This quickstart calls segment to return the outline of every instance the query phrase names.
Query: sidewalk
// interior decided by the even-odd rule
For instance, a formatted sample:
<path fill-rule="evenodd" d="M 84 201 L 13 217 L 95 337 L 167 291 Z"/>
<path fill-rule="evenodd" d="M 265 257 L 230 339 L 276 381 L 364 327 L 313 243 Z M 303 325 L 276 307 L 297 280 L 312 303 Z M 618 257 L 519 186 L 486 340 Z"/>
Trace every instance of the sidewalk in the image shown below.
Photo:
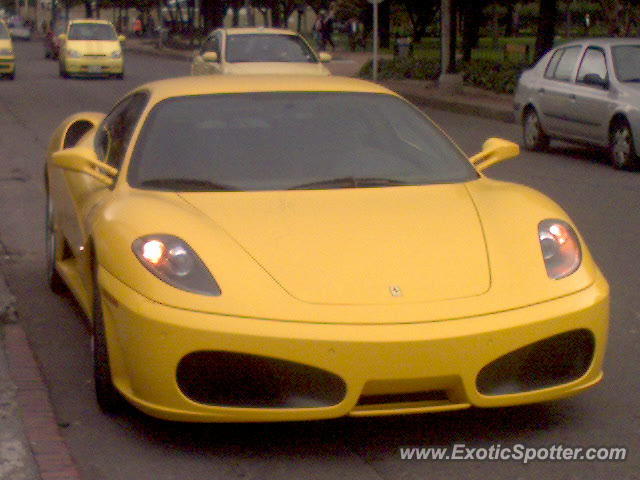
<path fill-rule="evenodd" d="M 385 80 L 379 82 L 417 105 L 511 123 L 514 122 L 512 96 L 498 94 L 477 88 L 464 86 L 461 94 L 453 95 L 441 92 L 434 81 L 408 80 Z M 348 76 L 356 76 L 364 64 L 371 59 L 371 54 L 367 52 L 338 51 L 332 54 L 334 59 L 328 65 L 329 70 L 335 75 Z M 161 56 L 189 61 L 193 56 L 193 50 L 175 50 L 166 48 L 158 49 L 156 43 L 151 40 L 127 39 L 124 45 L 126 50 L 150 55 Z"/>

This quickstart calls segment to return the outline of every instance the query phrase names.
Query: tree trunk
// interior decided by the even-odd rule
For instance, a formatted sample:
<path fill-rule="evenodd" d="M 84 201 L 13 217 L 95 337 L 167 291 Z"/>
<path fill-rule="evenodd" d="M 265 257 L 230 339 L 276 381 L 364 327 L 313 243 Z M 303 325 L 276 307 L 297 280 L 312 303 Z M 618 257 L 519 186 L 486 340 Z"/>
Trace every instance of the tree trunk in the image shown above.
<path fill-rule="evenodd" d="M 201 5 L 201 14 L 202 14 L 205 31 L 208 32 L 216 28 L 223 27 L 226 3 L 222 0 L 202 0 Z"/>
<path fill-rule="evenodd" d="M 555 32 L 555 25 L 557 13 L 557 0 L 540 0 L 540 6 L 539 13 L 537 34 L 535 46 L 535 61 L 541 58 L 547 51 L 553 47 Z"/>

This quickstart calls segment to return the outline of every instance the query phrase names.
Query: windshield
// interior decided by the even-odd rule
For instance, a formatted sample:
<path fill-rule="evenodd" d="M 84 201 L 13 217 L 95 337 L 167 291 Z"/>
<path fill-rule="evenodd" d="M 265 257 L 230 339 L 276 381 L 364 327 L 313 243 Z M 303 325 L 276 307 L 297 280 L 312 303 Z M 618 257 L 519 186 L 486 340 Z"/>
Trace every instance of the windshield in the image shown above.
<path fill-rule="evenodd" d="M 636 45 L 625 45 L 612 47 L 613 60 L 616 76 L 620 82 L 640 82 L 640 44 Z"/>
<path fill-rule="evenodd" d="M 226 61 L 231 63 L 250 62 L 294 62 L 317 63 L 317 59 L 315 55 L 300 37 L 294 35 L 274 34 L 239 34 L 237 35 L 228 35 L 226 41 Z"/>
<path fill-rule="evenodd" d="M 71 25 L 68 36 L 68 40 L 118 40 L 114 29 L 110 24 L 88 23 L 75 23 Z"/>
<path fill-rule="evenodd" d="M 10 38 L 8 30 L 3 23 L 0 23 L 0 39 L 6 39 Z"/>
<path fill-rule="evenodd" d="M 179 97 L 158 103 L 147 118 L 129 167 L 128 182 L 138 188 L 177 191 L 265 190 L 375 187 L 460 182 L 477 178 L 476 172 L 458 149 L 419 111 L 404 101 L 391 95 L 356 93 L 274 93 L 270 92 Z"/>

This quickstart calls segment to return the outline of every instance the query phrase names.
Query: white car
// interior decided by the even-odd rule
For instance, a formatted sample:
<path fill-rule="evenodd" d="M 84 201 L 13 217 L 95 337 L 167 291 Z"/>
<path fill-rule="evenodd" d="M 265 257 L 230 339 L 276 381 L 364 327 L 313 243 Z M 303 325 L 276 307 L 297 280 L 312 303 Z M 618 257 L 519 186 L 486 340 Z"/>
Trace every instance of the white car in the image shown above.
<path fill-rule="evenodd" d="M 266 28 L 223 28 L 212 31 L 195 55 L 191 67 L 191 75 L 224 74 L 279 74 L 328 76 L 331 72 L 322 64 L 331 61 L 331 56 L 323 51 L 317 55 L 301 35 L 289 30 Z"/>
<path fill-rule="evenodd" d="M 11 36 L 13 39 L 24 40 L 28 41 L 31 40 L 32 32 L 31 28 L 25 24 L 23 20 L 19 18 L 13 18 L 8 21 L 7 25 Z"/>
<path fill-rule="evenodd" d="M 551 139 L 555 139 L 606 148 L 612 164 L 616 168 L 640 167 L 640 42 L 637 38 L 593 38 L 572 41 L 552 49 L 532 68 L 523 72 L 519 80 L 514 100 L 515 117 L 522 126 L 524 147 L 531 150 L 544 149 Z"/>

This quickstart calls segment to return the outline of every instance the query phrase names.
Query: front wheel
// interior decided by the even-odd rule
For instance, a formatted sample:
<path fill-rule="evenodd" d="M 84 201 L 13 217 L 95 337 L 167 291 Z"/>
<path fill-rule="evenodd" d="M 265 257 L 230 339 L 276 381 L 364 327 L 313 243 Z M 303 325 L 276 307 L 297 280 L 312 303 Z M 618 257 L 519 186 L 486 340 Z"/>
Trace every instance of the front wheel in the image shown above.
<path fill-rule="evenodd" d="M 45 231 L 45 235 L 47 270 L 47 281 L 50 288 L 55 294 L 60 294 L 66 292 L 66 286 L 63 279 L 58 272 L 56 266 L 57 261 L 61 259 L 62 249 L 62 242 L 58 233 L 57 234 L 54 218 L 54 210 L 52 201 L 49 193 L 47 193 L 46 206 Z"/>
<path fill-rule="evenodd" d="M 627 169 L 637 165 L 638 159 L 634 145 L 633 138 L 630 126 L 626 120 L 620 120 L 612 128 L 610 133 L 609 150 L 612 166 L 617 169 Z"/>
<path fill-rule="evenodd" d="M 525 114 L 523 120 L 523 139 L 524 147 L 529 150 L 545 150 L 549 145 L 549 137 L 544 132 L 541 127 L 540 121 L 537 112 L 531 107 Z"/>
<path fill-rule="evenodd" d="M 110 365 L 102 304 L 102 296 L 98 285 L 97 270 L 94 275 L 93 325 L 92 345 L 93 357 L 94 383 L 96 398 L 98 405 L 103 412 L 109 414 L 116 414 L 122 411 L 125 404 L 123 397 L 113 384 Z"/>
<path fill-rule="evenodd" d="M 68 78 L 68 74 L 62 63 L 59 63 L 59 74 L 61 78 Z"/>

